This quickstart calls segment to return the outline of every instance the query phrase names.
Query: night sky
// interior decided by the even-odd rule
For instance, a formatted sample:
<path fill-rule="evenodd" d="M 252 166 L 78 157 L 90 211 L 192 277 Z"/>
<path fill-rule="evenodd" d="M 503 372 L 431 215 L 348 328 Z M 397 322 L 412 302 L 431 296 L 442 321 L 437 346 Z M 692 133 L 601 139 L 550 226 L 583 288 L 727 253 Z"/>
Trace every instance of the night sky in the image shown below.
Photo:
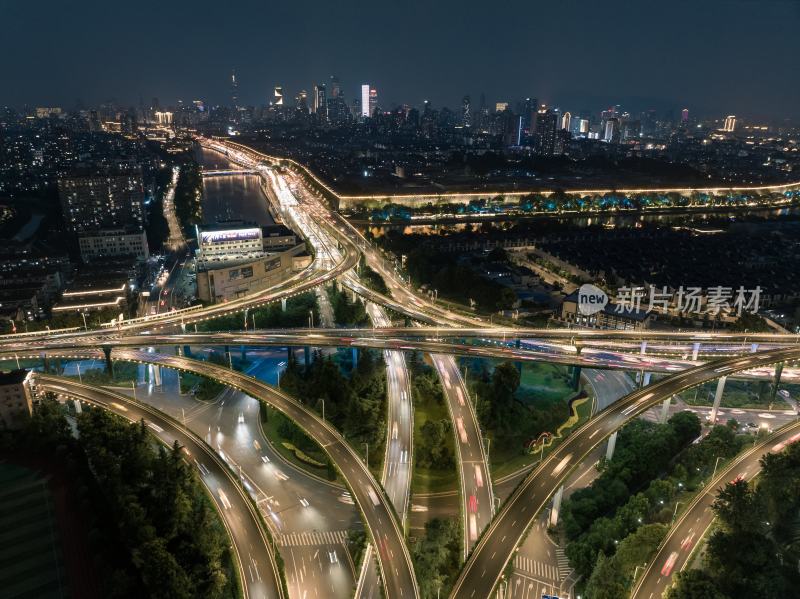
<path fill-rule="evenodd" d="M 275 84 L 282 84 L 288 98 L 337 73 L 349 102 L 363 81 L 377 85 L 381 108 L 430 99 L 435 106 L 457 106 L 464 94 L 470 94 L 476 107 L 483 91 L 489 103 L 533 97 L 568 110 L 598 110 L 615 102 L 630 110 L 688 107 L 695 115 L 731 114 L 800 119 L 800 48 L 798 44 L 800 0 L 585 0 L 477 2 L 473 0 L 309 1 L 303 2 L 193 0 L 180 2 L 37 1 L 0 0 L 0 104 L 74 106 L 78 99 L 89 105 L 112 99 L 125 106 L 158 97 L 163 105 L 196 99 L 228 103 L 230 70 L 236 68 L 242 103 L 264 104 Z"/>

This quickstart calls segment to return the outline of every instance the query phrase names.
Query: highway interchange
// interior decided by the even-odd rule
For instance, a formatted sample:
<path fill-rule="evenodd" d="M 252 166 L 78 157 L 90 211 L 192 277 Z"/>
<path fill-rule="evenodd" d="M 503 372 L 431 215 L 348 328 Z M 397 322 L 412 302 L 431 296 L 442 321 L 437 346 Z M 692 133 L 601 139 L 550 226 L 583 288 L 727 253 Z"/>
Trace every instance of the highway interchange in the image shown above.
<path fill-rule="evenodd" d="M 796 335 L 667 333 L 637 332 L 494 328 L 471 316 L 455 313 L 417 296 L 346 221 L 323 205 L 320 194 L 303 186 L 311 175 L 295 164 L 281 184 L 276 182 L 284 215 L 311 241 L 316 250 L 313 266 L 272 289 L 216 306 L 142 318 L 96 331 L 66 331 L 0 337 L 0 350 L 7 356 L 82 354 L 99 346 L 113 348 L 112 358 L 192 372 L 224 382 L 238 393 L 238 407 L 248 396 L 268 403 L 288 415 L 322 446 L 342 474 L 374 543 L 385 594 L 390 597 L 416 597 L 419 593 L 403 531 L 408 507 L 413 424 L 410 388 L 402 351 L 420 350 L 431 354 L 447 399 L 457 439 L 462 517 L 465 523 L 465 557 L 475 543 L 451 597 L 489 597 L 531 525 L 561 484 L 593 449 L 626 422 L 678 392 L 721 377 L 746 372 L 750 376 L 772 378 L 775 364 L 800 359 Z M 479 426 L 452 354 L 566 363 L 588 367 L 665 373 L 671 375 L 628 394 L 605 409 L 562 442 L 524 481 L 494 517 L 491 481 Z M 330 424 L 300 403 L 256 378 L 205 362 L 135 348 L 155 346 L 301 346 L 370 347 L 385 351 L 388 387 L 387 449 L 380 485 L 357 454 Z M 248 596 L 281 596 L 274 560 L 252 504 L 231 476 L 231 464 L 209 456 L 214 434 L 210 424 L 206 443 L 158 411 L 113 393 L 66 379 L 39 375 L 36 379 L 45 389 L 90 401 L 134 419 L 144 418 L 162 430 L 157 435 L 166 441 L 177 438 L 194 455 L 207 455 L 213 480 L 204 481 L 212 489 L 227 488 L 224 501 L 214 496 L 233 535 L 243 564 L 250 564 Z M 274 302 L 337 280 L 366 299 L 375 328 L 364 330 L 309 330 L 201 335 L 174 332 L 175 327 Z M 364 287 L 351 272 L 362 254 L 386 281 L 392 293 L 391 299 Z M 240 164 L 274 174 L 267 165 L 278 161 L 239 146 L 212 143 Z M 404 329 L 392 328 L 381 305 L 430 326 Z M 653 581 L 647 571 L 636 590 L 637 596 L 655 598 L 668 580 Z M 709 519 L 706 492 L 688 512 Z M 233 523 L 227 502 L 240 502 L 236 518 L 252 517 L 251 524 Z M 370 596 L 377 583 L 364 574 L 359 586 L 362 596 Z M 742 455 L 752 469 L 757 452 Z M 251 475 L 252 455 L 246 473 L 252 488 L 257 486 Z M 787 368 L 783 377 L 791 380 L 797 375 Z M 697 360 L 729 355 L 704 364 Z M 243 560 L 241 547 L 251 547 Z M 475 515 L 475 534 L 469 520 Z M 268 516 L 280 510 L 265 509 Z M 480 542 L 474 542 L 487 525 Z"/>

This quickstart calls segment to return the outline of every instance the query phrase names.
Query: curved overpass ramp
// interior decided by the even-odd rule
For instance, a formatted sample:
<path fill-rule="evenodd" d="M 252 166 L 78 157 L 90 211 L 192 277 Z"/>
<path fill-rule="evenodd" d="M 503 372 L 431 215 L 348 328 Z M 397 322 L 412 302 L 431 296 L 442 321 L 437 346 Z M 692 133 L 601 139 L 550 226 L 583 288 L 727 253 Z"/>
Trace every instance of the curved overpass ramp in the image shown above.
<path fill-rule="evenodd" d="M 505 568 L 536 517 L 569 474 L 592 450 L 614 432 L 644 411 L 679 392 L 732 373 L 792 360 L 800 360 L 800 347 L 770 351 L 711 362 L 682 372 L 627 395 L 589 421 L 568 437 L 535 469 L 528 475 L 503 506 L 476 546 L 455 584 L 451 595 L 452 599 L 476 599 L 489 597 L 501 578 Z"/>
<path fill-rule="evenodd" d="M 155 365 L 190 372 L 213 379 L 243 392 L 278 409 L 293 420 L 323 448 L 344 477 L 363 515 L 366 527 L 370 532 L 376 548 L 386 596 L 393 598 L 419 598 L 419 592 L 410 556 L 403 533 L 388 499 L 381 488 L 358 455 L 334 428 L 310 409 L 293 398 L 258 380 L 236 371 L 217 365 L 177 356 L 173 356 L 128 349 L 119 349 L 114 351 L 114 359 Z"/>
<path fill-rule="evenodd" d="M 164 414 L 144 404 L 133 401 L 128 397 L 103 388 L 85 384 L 63 377 L 35 374 L 34 384 L 42 390 L 79 399 L 108 410 L 135 423 L 142 419 L 157 426 L 150 431 L 169 447 L 176 440 L 191 453 L 189 460 L 204 466 L 207 476 L 201 471 L 202 481 L 210 493 L 231 538 L 236 555 L 245 597 L 252 599 L 286 598 L 269 538 L 262 521 L 252 503 L 226 465 L 202 440 Z M 220 495 L 220 490 L 230 506 L 224 505 Z"/>

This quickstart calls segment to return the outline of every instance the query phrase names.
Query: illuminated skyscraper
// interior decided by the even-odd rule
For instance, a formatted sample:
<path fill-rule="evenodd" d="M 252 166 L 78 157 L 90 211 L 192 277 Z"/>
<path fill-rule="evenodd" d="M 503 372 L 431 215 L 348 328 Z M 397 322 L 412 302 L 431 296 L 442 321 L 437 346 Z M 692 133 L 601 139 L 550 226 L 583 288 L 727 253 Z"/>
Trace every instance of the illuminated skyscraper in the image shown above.
<path fill-rule="evenodd" d="M 370 117 L 370 84 L 362 84 L 361 89 L 361 117 Z"/>
<path fill-rule="evenodd" d="M 297 109 L 302 111 L 308 114 L 308 95 L 306 90 L 301 90 L 295 98 L 295 102 Z"/>
<path fill-rule="evenodd" d="M 687 124 L 689 119 L 689 112 L 688 108 L 684 108 L 681 112 L 681 123 L 683 124 Z"/>
<path fill-rule="evenodd" d="M 606 122 L 604 131 L 604 135 L 603 140 L 609 143 L 616 143 L 619 139 L 620 134 L 619 119 L 616 117 L 610 117 Z"/>
<path fill-rule="evenodd" d="M 561 121 L 561 129 L 569 131 L 571 124 L 571 113 L 567 111 L 563 113 Z"/>
<path fill-rule="evenodd" d="M 556 137 L 560 122 L 559 113 L 549 110 L 543 105 L 537 114 L 536 121 L 536 149 L 538 153 L 547 156 L 556 154 Z"/>
<path fill-rule="evenodd" d="M 736 115 L 730 115 L 725 118 L 723 129 L 723 131 L 730 132 L 735 131 L 736 125 Z"/>
<path fill-rule="evenodd" d="M 231 94 L 231 106 L 234 108 L 238 108 L 238 84 L 236 78 L 235 71 L 232 71 L 231 76 L 231 86 L 230 90 Z"/>
<path fill-rule="evenodd" d="M 471 127 L 472 123 L 471 106 L 471 100 L 469 95 L 464 95 L 462 102 L 462 125 L 467 128 Z"/>
<path fill-rule="evenodd" d="M 378 94 L 377 89 L 373 87 L 370 87 L 369 94 L 369 112 L 373 117 L 377 108 Z"/>
<path fill-rule="evenodd" d="M 325 84 L 318 84 L 314 86 L 313 112 L 323 119 L 326 117 L 326 88 Z"/>
<path fill-rule="evenodd" d="M 273 94 L 273 104 L 276 106 L 283 106 L 284 102 L 282 86 L 275 86 Z"/>

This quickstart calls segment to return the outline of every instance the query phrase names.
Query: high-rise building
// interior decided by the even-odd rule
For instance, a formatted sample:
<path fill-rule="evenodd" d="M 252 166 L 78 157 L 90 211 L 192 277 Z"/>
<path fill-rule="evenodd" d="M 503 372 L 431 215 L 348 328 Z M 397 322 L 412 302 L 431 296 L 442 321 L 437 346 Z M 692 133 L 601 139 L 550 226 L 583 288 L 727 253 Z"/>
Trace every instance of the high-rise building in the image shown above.
<path fill-rule="evenodd" d="M 308 95 L 306 90 L 301 90 L 295 98 L 295 102 L 297 109 L 305 113 L 308 113 Z"/>
<path fill-rule="evenodd" d="M 569 131 L 570 130 L 571 122 L 572 117 L 570 112 L 566 111 L 563 114 L 561 121 L 561 129 Z"/>
<path fill-rule="evenodd" d="M 141 169 L 127 173 L 99 174 L 65 177 L 58 180 L 59 196 L 65 221 L 68 229 L 73 232 L 91 231 L 106 228 L 135 227 L 140 230 L 143 226 L 143 209 L 144 193 Z"/>
<path fill-rule="evenodd" d="M 339 80 L 337 76 L 331 74 L 330 81 L 330 98 L 338 98 L 341 94 L 341 85 Z"/>
<path fill-rule="evenodd" d="M 462 114 L 461 123 L 465 128 L 469 128 L 472 124 L 471 105 L 471 100 L 469 95 L 465 95 L 462 100 Z"/>
<path fill-rule="evenodd" d="M 326 84 L 318 84 L 314 86 L 313 112 L 318 115 L 318 117 L 323 119 L 326 118 L 326 110 L 327 106 L 326 101 Z"/>
<path fill-rule="evenodd" d="M 282 86 L 275 86 L 273 93 L 273 105 L 278 106 L 283 106 L 284 100 Z"/>
<path fill-rule="evenodd" d="M 736 115 L 730 115 L 725 118 L 723 129 L 723 131 L 728 132 L 734 132 L 736 127 Z"/>
<path fill-rule="evenodd" d="M 523 127 L 525 136 L 530 137 L 533 135 L 538 107 L 538 99 L 527 97 L 523 104 L 521 113 L 523 117 Z"/>
<path fill-rule="evenodd" d="M 547 109 L 543 104 L 536 116 L 536 149 L 538 154 L 549 156 L 556 154 L 556 137 L 560 124 L 559 113 Z"/>
<path fill-rule="evenodd" d="M 688 124 L 689 118 L 689 110 L 688 108 L 684 108 L 681 112 L 681 123 L 684 125 Z"/>
<path fill-rule="evenodd" d="M 231 106 L 234 108 L 238 108 L 238 104 L 239 100 L 238 95 L 238 85 L 235 73 L 235 71 L 232 71 L 231 76 L 231 84 L 230 88 L 231 98 Z"/>
<path fill-rule="evenodd" d="M 370 84 L 361 84 L 361 117 L 370 117 Z"/>
<path fill-rule="evenodd" d="M 369 114 L 374 117 L 377 107 L 378 97 L 378 93 L 376 87 L 370 87 L 369 96 Z"/>
<path fill-rule="evenodd" d="M 608 118 L 606 121 L 603 138 L 604 141 L 610 143 L 615 143 L 619 140 L 620 134 L 619 119 L 615 117 Z"/>

